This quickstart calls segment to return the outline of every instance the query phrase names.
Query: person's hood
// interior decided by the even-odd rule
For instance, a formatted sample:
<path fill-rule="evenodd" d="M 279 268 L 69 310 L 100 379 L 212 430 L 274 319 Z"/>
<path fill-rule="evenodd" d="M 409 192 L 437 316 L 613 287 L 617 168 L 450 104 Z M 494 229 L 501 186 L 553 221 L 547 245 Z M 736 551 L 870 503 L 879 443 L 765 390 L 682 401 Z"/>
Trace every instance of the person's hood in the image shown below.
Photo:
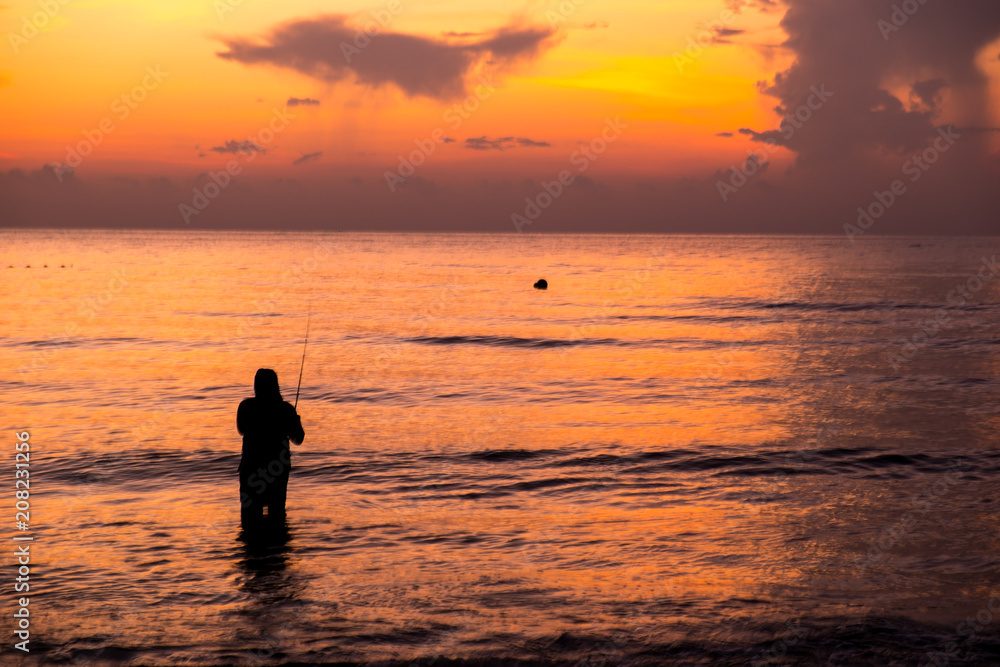
<path fill-rule="evenodd" d="M 272 369 L 261 368 L 256 373 L 254 381 L 254 390 L 256 398 L 271 400 L 282 400 L 277 375 Z"/>

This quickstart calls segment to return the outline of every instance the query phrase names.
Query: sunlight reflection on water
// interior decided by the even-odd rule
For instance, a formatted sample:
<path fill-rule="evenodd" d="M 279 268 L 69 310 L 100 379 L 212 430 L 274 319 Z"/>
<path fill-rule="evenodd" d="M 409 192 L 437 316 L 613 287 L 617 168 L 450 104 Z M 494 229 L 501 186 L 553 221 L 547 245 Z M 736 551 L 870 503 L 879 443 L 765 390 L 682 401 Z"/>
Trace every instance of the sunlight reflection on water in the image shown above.
<path fill-rule="evenodd" d="M 866 240 L 860 247 L 825 238 L 156 233 L 118 232 L 13 232 L 0 260 L 12 289 L 4 292 L 0 395 L 10 427 L 32 431 L 37 583 L 34 617 L 45 660 L 275 663 L 495 655 L 638 663 L 654 648 L 693 642 L 713 661 L 747 662 L 773 645 L 794 620 L 809 646 L 841 645 L 833 630 L 854 622 L 873 637 L 890 632 L 925 652 L 988 601 L 997 582 L 997 425 L 997 322 L 999 281 L 986 284 L 901 365 L 891 359 L 945 304 L 946 295 L 997 250 L 997 240 Z M 293 395 L 308 310 L 312 326 L 300 407 L 307 440 L 293 451 L 288 532 L 257 541 L 240 533 L 236 471 L 240 447 L 234 412 L 260 366 L 277 370 L 287 400 Z M 530 288 L 540 276 L 550 281 L 546 293 Z"/>

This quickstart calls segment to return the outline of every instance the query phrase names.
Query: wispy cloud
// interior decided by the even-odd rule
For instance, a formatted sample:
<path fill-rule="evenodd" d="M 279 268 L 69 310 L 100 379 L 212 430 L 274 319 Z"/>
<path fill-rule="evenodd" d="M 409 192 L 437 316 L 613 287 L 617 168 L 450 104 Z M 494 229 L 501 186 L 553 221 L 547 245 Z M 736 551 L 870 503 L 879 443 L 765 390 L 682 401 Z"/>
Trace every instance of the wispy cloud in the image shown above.
<path fill-rule="evenodd" d="M 306 163 L 320 158 L 324 154 L 320 151 L 318 152 L 304 154 L 299 158 L 292 162 L 293 165 L 298 165 Z"/>
<path fill-rule="evenodd" d="M 715 28 L 715 35 L 713 39 L 714 43 L 721 44 L 728 44 L 732 43 L 731 37 L 742 35 L 746 32 L 741 29 L 736 29 L 721 27 Z"/>
<path fill-rule="evenodd" d="M 253 141 L 247 140 L 240 141 L 236 140 L 229 140 L 221 146 L 216 146 L 209 149 L 211 151 L 223 154 L 231 154 L 257 152 L 266 153 L 265 149 L 255 144 Z"/>
<path fill-rule="evenodd" d="M 315 99 L 309 98 L 301 98 L 289 97 L 285 105 L 290 107 L 297 106 L 316 106 L 320 105 L 320 101 Z"/>
<path fill-rule="evenodd" d="M 521 138 L 510 136 L 493 139 L 486 136 L 467 138 L 465 141 L 465 148 L 473 150 L 478 150 L 482 151 L 491 150 L 506 150 L 517 146 L 530 147 L 551 147 L 550 143 L 542 141 L 537 141 L 526 138 Z"/>

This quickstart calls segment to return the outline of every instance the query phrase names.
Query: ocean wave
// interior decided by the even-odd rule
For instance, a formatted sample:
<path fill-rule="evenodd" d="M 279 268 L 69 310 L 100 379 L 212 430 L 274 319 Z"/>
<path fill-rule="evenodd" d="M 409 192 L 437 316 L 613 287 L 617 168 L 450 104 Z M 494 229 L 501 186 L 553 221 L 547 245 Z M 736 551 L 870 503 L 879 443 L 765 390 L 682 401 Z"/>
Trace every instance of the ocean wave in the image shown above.
<path fill-rule="evenodd" d="M 702 484 L 708 476 L 721 479 L 726 477 L 769 479 L 805 476 L 832 476 L 857 479 L 883 477 L 897 479 L 956 472 L 966 477 L 1000 473 L 1000 452 L 946 456 L 939 454 L 875 450 L 866 447 L 780 448 L 752 453 L 723 452 L 713 453 L 685 449 L 641 451 L 630 453 L 592 453 L 600 447 L 532 450 L 514 447 L 439 454 L 416 452 L 341 452 L 293 451 L 295 475 L 312 483 L 347 485 L 362 493 L 411 495 L 442 489 L 462 497 L 483 497 L 538 492 L 560 486 L 582 491 L 596 484 L 622 490 L 653 487 L 671 487 L 694 476 Z M 202 449 L 194 451 L 137 450 L 111 453 L 86 452 L 74 457 L 48 457 L 37 465 L 50 488 L 66 493 L 88 494 L 104 486 L 129 486 L 141 490 L 234 480 L 241 455 L 235 451 L 223 453 Z"/>
<path fill-rule="evenodd" d="M 875 302 L 814 302 L 797 300 L 776 302 L 753 300 L 727 300 L 714 304 L 716 308 L 737 309 L 747 308 L 751 309 L 772 310 L 840 312 L 887 311 L 914 310 L 946 310 L 974 312 L 1000 310 L 1000 303 L 973 303 L 958 305 L 943 303 L 920 303 L 887 301 Z"/>
<path fill-rule="evenodd" d="M 406 338 L 406 342 L 431 345 L 478 345 L 496 347 L 536 348 L 548 348 L 582 346 L 628 345 L 626 341 L 609 338 L 588 339 L 588 338 L 574 339 L 526 338 L 507 336 L 469 335 L 463 336 L 429 336 Z"/>
<path fill-rule="evenodd" d="M 1000 650 L 1000 632 L 988 625 L 971 637 L 956 636 L 954 626 L 919 622 L 895 615 L 861 617 L 805 615 L 780 621 L 754 614 L 754 608 L 767 601 L 732 598 L 718 612 L 728 611 L 726 623 L 685 624 L 681 629 L 654 619 L 690 614 L 690 602 L 665 598 L 640 602 L 622 600 L 618 621 L 601 627 L 584 627 L 565 631 L 482 629 L 473 644 L 443 655 L 439 652 L 443 641 L 466 625 L 456 609 L 438 613 L 439 622 L 427 621 L 403 624 L 343 623 L 324 641 L 300 641 L 315 634 L 310 615 L 286 618 L 281 634 L 263 632 L 259 636 L 222 640 L 226 633 L 211 636 L 211 642 L 199 645 L 124 644 L 114 635 L 74 637 L 61 646 L 39 641 L 31 651 L 50 663 L 124 664 L 174 664 L 179 654 L 201 664 L 266 664 L 276 666 L 335 664 L 347 667 L 377 664 L 383 667 L 559 667 L 574 665 L 627 665 L 631 667 L 659 667 L 663 665 L 712 665 L 730 667 L 754 664 L 849 665 L 867 666 L 933 664 L 993 665 Z M 559 600 L 558 591 L 513 579 L 492 583 L 476 602 L 489 606 L 533 607 Z M 477 541 L 475 536 L 457 534 L 409 539 L 414 545 L 443 544 L 457 546 Z M 387 651 L 399 657 L 370 660 L 357 649 Z M 296 601 L 288 605 L 302 613 L 315 605 Z M 566 614 L 576 606 L 571 599 L 563 599 Z"/>

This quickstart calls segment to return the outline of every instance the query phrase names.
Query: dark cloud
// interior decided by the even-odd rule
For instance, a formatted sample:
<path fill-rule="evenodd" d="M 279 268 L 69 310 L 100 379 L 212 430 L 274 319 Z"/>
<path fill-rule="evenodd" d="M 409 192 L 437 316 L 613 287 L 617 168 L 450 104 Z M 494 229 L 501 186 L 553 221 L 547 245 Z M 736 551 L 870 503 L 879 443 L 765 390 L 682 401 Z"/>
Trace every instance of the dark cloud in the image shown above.
<path fill-rule="evenodd" d="M 773 130 L 762 132 L 758 132 L 749 128 L 740 128 L 737 133 L 748 136 L 754 141 L 761 142 L 772 142 L 782 146 L 784 138 L 781 130 Z"/>
<path fill-rule="evenodd" d="M 287 100 L 286 105 L 291 107 L 296 106 L 316 106 L 320 105 L 320 101 L 315 99 L 309 98 L 299 98 L 291 97 Z"/>
<path fill-rule="evenodd" d="M 716 27 L 714 30 L 714 36 L 712 41 L 717 44 L 728 44 L 732 43 L 731 37 L 742 35 L 746 32 L 741 29 L 737 29 L 721 27 Z"/>
<path fill-rule="evenodd" d="M 795 63 L 762 90 L 779 101 L 776 111 L 783 116 L 795 114 L 812 117 L 793 133 L 785 132 L 780 143 L 798 154 L 800 164 L 845 159 L 874 151 L 909 152 L 923 147 L 936 133 L 934 108 L 908 107 L 888 88 L 890 82 L 907 82 L 918 98 L 933 102 L 937 93 L 947 85 L 953 114 L 962 124 L 990 126 L 987 81 L 974 62 L 979 51 L 1000 36 L 1000 4 L 992 0 L 954 0 L 949 3 L 925 3 L 911 16 L 903 14 L 906 22 L 893 23 L 893 6 L 867 0 L 786 0 L 788 9 L 780 24 L 788 36 L 784 46 L 795 54 Z M 815 103 L 814 90 L 824 85 L 834 96 L 818 110 L 803 109 L 811 102 Z M 759 132 L 754 139 L 774 138 L 774 132 Z"/>
<path fill-rule="evenodd" d="M 726 7 L 737 14 L 741 14 L 744 9 L 753 9 L 763 13 L 767 13 L 779 8 L 777 0 L 726 0 Z"/>
<path fill-rule="evenodd" d="M 537 141 L 527 138 L 523 138 L 510 136 L 493 139 L 484 136 L 479 137 L 469 138 L 465 139 L 465 147 L 468 149 L 484 151 L 487 150 L 506 150 L 517 146 L 532 147 L 551 147 L 550 143 L 542 141 Z"/>
<path fill-rule="evenodd" d="M 331 164 L 324 170 L 298 169 L 299 179 L 281 179 L 291 167 L 260 164 L 236 177 L 187 226 L 178 205 L 191 205 L 194 187 L 204 189 L 210 176 L 158 178 L 115 178 L 82 171 L 59 182 L 54 169 L 0 171 L 1 227 L 16 227 L 226 229 L 328 229 L 342 226 L 365 230 L 514 231 L 510 214 L 523 211 L 526 197 L 536 198 L 543 182 L 551 182 L 556 173 L 544 165 L 527 172 L 531 179 L 512 173 L 494 188 L 482 185 L 483 175 L 463 167 L 454 172 L 439 171 L 432 182 L 414 174 L 389 197 L 381 169 Z M 725 202 L 719 196 L 717 181 L 732 176 L 730 171 L 685 178 L 581 174 L 529 230 L 552 232 L 752 233 L 835 234 L 846 244 L 842 225 L 856 221 L 858 207 L 871 201 L 873 190 L 888 188 L 887 176 L 862 163 L 850 170 L 838 169 L 835 178 L 814 178 L 805 169 L 768 171 L 764 176 L 754 175 Z M 965 173 L 951 179 L 947 164 L 960 158 L 961 145 L 957 145 L 901 197 L 871 231 L 880 234 L 995 234 L 996 196 L 982 197 L 1000 177 L 1000 163 L 980 174 L 978 197 Z M 745 167 L 754 163 L 743 155 L 737 162 Z"/>
<path fill-rule="evenodd" d="M 75 171 L 73 167 L 57 162 L 53 162 L 48 164 L 43 165 L 41 172 L 44 177 L 48 179 L 53 179 L 62 183 L 65 179 L 74 177 Z"/>
<path fill-rule="evenodd" d="M 513 143 L 513 137 L 505 137 L 498 139 L 490 139 L 485 136 L 480 137 L 470 138 L 465 139 L 465 147 L 468 149 L 484 151 L 487 150 L 501 150 L 512 147 Z"/>
<path fill-rule="evenodd" d="M 1000 127 L 959 127 L 954 130 L 961 134 L 979 134 L 1000 132 Z"/>
<path fill-rule="evenodd" d="M 743 170 L 747 173 L 755 173 L 755 175 L 762 175 L 767 171 L 770 166 L 770 162 L 764 162 L 762 163 L 759 156 L 755 154 L 748 157 L 744 164 Z"/>
<path fill-rule="evenodd" d="M 727 138 L 732 137 L 735 135 L 731 132 L 720 132 L 715 135 L 715 136 L 720 137 L 725 137 Z"/>
<path fill-rule="evenodd" d="M 229 140 L 221 146 L 216 146 L 209 149 L 211 151 L 223 154 L 252 153 L 260 152 L 261 153 L 266 153 L 265 149 L 257 145 L 252 140 L 245 140 L 241 141 L 235 140 Z"/>
<path fill-rule="evenodd" d="M 855 224 L 859 211 L 899 178 L 907 189 L 870 231 L 874 234 L 995 234 L 1000 200 L 1000 155 L 991 146 L 1000 128 L 990 105 L 986 77 L 976 66 L 975 57 L 1000 34 L 1000 3 L 969 0 L 925 4 L 897 30 L 883 35 L 877 21 L 889 20 L 894 0 L 787 0 L 782 53 L 793 64 L 759 89 L 775 100 L 777 114 L 798 119 L 777 127 L 740 128 L 739 135 L 753 141 L 759 155 L 747 157 L 742 140 L 718 143 L 734 151 L 720 166 L 674 178 L 609 168 L 598 176 L 581 174 L 528 231 L 565 232 L 619 231 L 623 232 L 818 233 L 844 236 L 844 224 Z M 354 229 L 514 231 L 510 218 L 565 166 L 540 160 L 497 177 L 502 182 L 483 184 L 483 171 L 443 163 L 409 178 L 389 197 L 382 167 L 360 164 L 324 164 L 322 169 L 298 168 L 298 182 L 274 180 L 292 167 L 259 163 L 231 182 L 191 224 L 197 228 L 324 229 L 347 223 Z M 38 170 L 0 172 L 1 227 L 185 227 L 177 206 L 192 202 L 192 189 L 206 185 L 203 178 L 113 179 L 83 168 L 69 178 L 52 166 Z M 331 80 L 347 77 L 371 86 L 389 83 L 440 95 L 442 90 L 461 89 L 473 63 L 531 56 L 531 49 L 513 40 L 490 42 L 496 36 L 472 36 L 473 45 L 396 35 L 435 57 L 413 59 L 416 68 L 431 62 L 455 63 L 452 76 L 409 72 L 407 59 L 360 64 L 368 49 L 338 70 L 323 59 L 342 55 L 337 44 L 314 38 L 300 42 L 273 35 L 264 47 L 250 45 L 244 61 L 278 64 Z M 953 123 L 960 138 L 913 179 L 913 158 L 927 156 L 929 141 L 943 122 Z M 507 150 L 545 143 L 511 136 L 481 136 L 462 142 L 472 150 Z M 792 168 L 783 168 L 786 155 L 758 142 L 786 147 L 797 159 Z M 370 53 L 410 53 L 389 43 Z M 720 197 L 719 182 L 735 183 L 725 199 Z M 239 151 L 242 142 L 233 140 L 216 149 Z M 757 10 L 774 8 L 774 2 L 756 2 Z M 817 89 L 831 93 L 827 101 L 818 102 Z M 741 185 L 735 171 L 752 172 Z M 743 10 L 752 5 L 738 1 L 730 6 Z"/>
<path fill-rule="evenodd" d="M 317 159 L 323 155 L 322 151 L 318 152 L 304 154 L 299 158 L 292 162 L 293 165 L 297 165 L 312 161 Z"/>
<path fill-rule="evenodd" d="M 938 78 L 928 80 L 915 82 L 912 87 L 912 95 L 921 102 L 924 106 L 934 109 L 938 107 L 941 101 L 941 91 L 947 87 L 947 83 L 944 79 Z"/>
<path fill-rule="evenodd" d="M 547 27 L 505 27 L 475 40 L 458 42 L 397 33 L 383 33 L 356 41 L 358 31 L 348 24 L 345 17 L 332 15 L 292 21 L 277 26 L 263 39 L 234 38 L 223 40 L 228 50 L 217 54 L 221 58 L 249 65 L 267 64 L 292 69 L 325 82 L 338 82 L 352 76 L 355 83 L 374 88 L 392 84 L 409 96 L 425 96 L 440 99 L 462 96 L 466 89 L 466 78 L 473 67 L 484 60 L 499 65 L 509 65 L 519 60 L 535 58 L 554 41 L 555 30 Z"/>

